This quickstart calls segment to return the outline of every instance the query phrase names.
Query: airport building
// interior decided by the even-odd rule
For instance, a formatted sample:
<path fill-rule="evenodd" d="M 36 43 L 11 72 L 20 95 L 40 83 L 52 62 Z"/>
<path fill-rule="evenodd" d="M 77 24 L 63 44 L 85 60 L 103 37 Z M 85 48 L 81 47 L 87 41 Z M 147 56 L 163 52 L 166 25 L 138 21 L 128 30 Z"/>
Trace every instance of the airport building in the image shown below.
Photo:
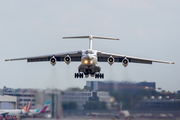
<path fill-rule="evenodd" d="M 177 92 L 180 96 L 180 90 L 179 90 Z"/>
<path fill-rule="evenodd" d="M 61 102 L 62 104 L 62 98 L 61 91 L 56 89 L 48 89 L 44 90 L 36 90 L 35 93 L 35 98 L 36 108 L 42 108 L 44 104 L 48 101 L 52 102 L 51 103 L 51 106 L 49 110 L 51 113 L 52 118 L 60 118 L 58 117 L 63 116 L 63 111 L 62 106 Z"/>
<path fill-rule="evenodd" d="M 16 103 L 17 107 L 15 108 L 19 109 L 21 109 L 30 101 L 32 101 L 32 109 L 35 109 L 35 95 L 34 91 L 36 90 L 30 89 L 18 89 L 8 88 L 4 86 L 5 87 L 1 90 L 1 94 L 4 95 L 12 96 L 16 96 L 17 100 L 17 105 Z"/>
<path fill-rule="evenodd" d="M 56 89 L 48 89 L 44 90 L 40 89 L 19 89 L 21 88 L 16 89 L 4 87 L 4 88 L 0 90 L 0 108 L 10 109 L 21 109 L 30 101 L 32 101 L 32 105 L 31 109 L 41 109 L 47 101 L 50 101 L 51 104 L 49 109 L 50 113 L 53 118 L 55 117 L 57 118 L 64 115 L 63 114 L 62 105 L 61 106 L 62 100 L 61 91 Z M 5 107 L 6 105 L 6 108 Z"/>
<path fill-rule="evenodd" d="M 154 100 L 142 100 L 139 105 L 140 110 L 141 109 L 148 110 L 179 110 L 180 108 L 180 100 L 173 100 L 175 99 L 169 100 L 160 99 L 156 99 Z"/>
<path fill-rule="evenodd" d="M 0 109 L 17 109 L 17 97 L 15 96 L 11 96 L 3 95 L 5 96 L 1 95 L 0 96 Z"/>
<path fill-rule="evenodd" d="M 84 105 L 85 105 L 87 101 L 91 100 L 102 102 L 102 101 L 106 102 L 107 108 L 110 109 L 111 109 L 110 97 L 109 92 L 105 92 L 97 91 L 98 92 L 92 91 L 94 92 L 90 91 L 65 91 L 63 97 L 63 102 L 74 101 L 78 104 L 78 109 L 84 109 Z"/>
<path fill-rule="evenodd" d="M 108 91 L 106 90 L 113 91 L 129 92 L 138 92 L 139 90 L 148 89 L 154 89 L 155 91 L 156 87 L 156 83 L 154 82 L 140 82 L 136 83 L 130 82 L 121 82 L 105 81 L 106 82 L 102 81 L 86 81 L 86 85 L 92 88 L 90 89 L 94 91 L 101 90 Z"/>
<path fill-rule="evenodd" d="M 35 90 L 31 89 L 18 89 L 8 88 L 4 86 L 4 87 L 1 92 L 2 95 L 15 96 L 17 97 L 17 107 L 15 108 L 20 109 L 21 109 L 30 101 L 32 101 L 32 109 L 35 109 L 36 108 L 35 103 Z"/>

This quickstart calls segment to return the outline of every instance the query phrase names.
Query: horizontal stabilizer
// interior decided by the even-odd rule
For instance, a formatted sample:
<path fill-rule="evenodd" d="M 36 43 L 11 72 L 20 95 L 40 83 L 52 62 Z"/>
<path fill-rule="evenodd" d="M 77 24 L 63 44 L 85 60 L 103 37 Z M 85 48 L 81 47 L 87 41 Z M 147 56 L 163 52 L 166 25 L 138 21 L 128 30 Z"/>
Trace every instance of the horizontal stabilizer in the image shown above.
<path fill-rule="evenodd" d="M 81 38 L 89 38 L 89 49 L 93 50 L 92 49 L 92 42 L 93 38 L 98 39 L 104 39 L 115 40 L 119 40 L 119 38 L 114 38 L 108 37 L 96 36 L 90 35 L 88 36 L 79 36 L 67 37 L 63 37 L 63 39 L 68 39 Z"/>
<path fill-rule="evenodd" d="M 94 39 L 92 38 L 101 39 L 106 39 L 115 40 L 119 40 L 119 38 L 113 38 L 109 37 L 95 36 L 92 35 L 88 36 L 79 36 L 67 37 L 63 37 L 63 39 L 67 39 L 80 38 L 85 38 Z"/>

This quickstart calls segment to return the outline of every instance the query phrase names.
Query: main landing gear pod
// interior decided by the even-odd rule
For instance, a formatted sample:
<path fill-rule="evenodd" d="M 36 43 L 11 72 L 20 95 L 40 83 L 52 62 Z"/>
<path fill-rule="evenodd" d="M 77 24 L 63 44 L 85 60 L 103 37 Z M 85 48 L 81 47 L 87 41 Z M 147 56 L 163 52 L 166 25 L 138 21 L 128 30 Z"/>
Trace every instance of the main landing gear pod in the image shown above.
<path fill-rule="evenodd" d="M 98 78 L 103 79 L 104 79 L 104 74 L 102 73 L 96 73 L 95 76 L 96 79 L 100 79 Z"/>
<path fill-rule="evenodd" d="M 83 78 L 83 73 L 75 73 L 74 76 L 76 78 Z"/>

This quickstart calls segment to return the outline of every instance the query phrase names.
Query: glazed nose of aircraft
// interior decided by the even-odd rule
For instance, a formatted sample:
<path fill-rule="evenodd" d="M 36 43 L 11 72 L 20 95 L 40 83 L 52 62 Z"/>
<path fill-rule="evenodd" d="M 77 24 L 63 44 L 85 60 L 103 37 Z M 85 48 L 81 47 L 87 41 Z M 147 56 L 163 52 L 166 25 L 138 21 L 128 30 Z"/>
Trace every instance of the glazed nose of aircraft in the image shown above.
<path fill-rule="evenodd" d="M 91 54 L 87 54 L 86 58 L 88 59 L 92 59 L 92 55 Z"/>

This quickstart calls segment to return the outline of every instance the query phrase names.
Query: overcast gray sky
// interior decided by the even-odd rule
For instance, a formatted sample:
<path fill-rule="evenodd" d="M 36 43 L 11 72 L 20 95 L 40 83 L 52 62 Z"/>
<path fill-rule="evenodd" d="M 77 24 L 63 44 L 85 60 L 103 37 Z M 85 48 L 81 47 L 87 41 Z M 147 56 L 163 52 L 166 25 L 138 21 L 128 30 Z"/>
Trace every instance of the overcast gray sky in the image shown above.
<path fill-rule="evenodd" d="M 77 70 L 81 62 L 71 63 L 67 65 L 63 62 L 57 63 L 55 67 L 51 66 L 49 62 L 27 63 L 25 60 L 21 61 L 5 62 L 4 59 L 23 57 L 42 55 L 56 53 L 72 51 L 84 49 L 88 49 L 89 43 L 88 39 L 83 39 L 77 40 L 73 39 L 69 40 L 63 40 L 62 36 L 89 35 L 94 35 L 120 38 L 120 41 L 96 40 L 93 41 L 93 49 L 108 52 L 146 58 L 169 61 L 177 63 L 174 65 L 155 63 L 152 65 L 136 64 L 130 63 L 125 69 L 121 63 L 116 63 L 111 66 L 107 63 L 99 63 L 105 76 L 105 79 L 100 81 L 111 80 L 119 81 L 126 80 L 139 82 L 143 81 L 156 82 L 157 87 L 161 87 L 163 89 L 173 91 L 180 90 L 180 36 L 180 17 L 179 13 L 180 9 L 180 0 L 160 0 L 156 1 L 148 0 L 86 0 L 66 1 L 68 0 L 19 0 L 13 1 L 1 0 L 0 3 L 0 84 L 0 89 L 4 86 L 16 88 L 48 88 L 55 87 L 61 89 L 77 86 L 82 88 L 85 84 L 87 80 L 97 80 L 93 78 L 83 79 L 74 79 L 74 74 Z"/>

